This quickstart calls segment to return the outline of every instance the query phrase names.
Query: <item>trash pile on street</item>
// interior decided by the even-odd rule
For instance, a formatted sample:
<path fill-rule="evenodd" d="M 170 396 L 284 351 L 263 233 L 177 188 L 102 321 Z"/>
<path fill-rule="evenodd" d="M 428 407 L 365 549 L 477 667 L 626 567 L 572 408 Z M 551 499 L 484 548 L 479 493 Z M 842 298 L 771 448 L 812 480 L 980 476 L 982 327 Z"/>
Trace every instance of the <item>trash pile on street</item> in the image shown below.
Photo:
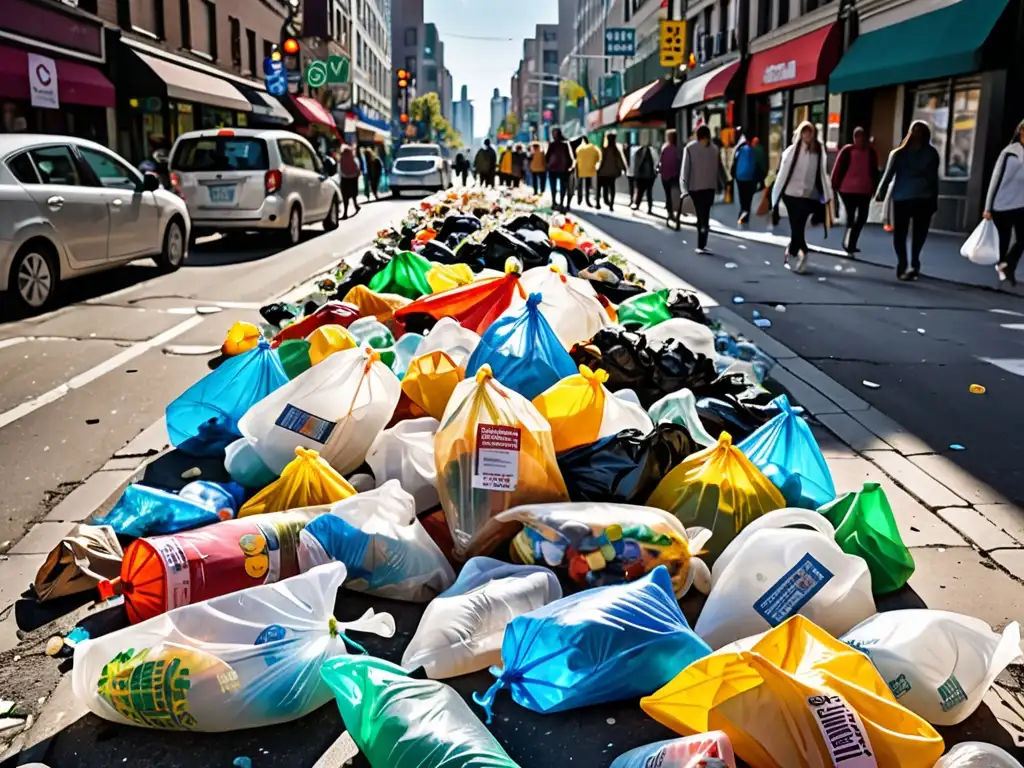
<path fill-rule="evenodd" d="M 193 476 L 183 488 L 130 485 L 113 507 L 63 542 L 40 575 L 58 593 L 93 590 L 126 612 L 125 628 L 74 643 L 73 691 L 92 713 L 116 723 L 193 732 L 231 731 L 296 720 L 335 699 L 347 732 L 373 768 L 491 768 L 517 765 L 487 726 L 495 715 L 514 719 L 519 708 L 542 714 L 626 700 L 680 737 L 608 756 L 612 768 L 749 765 L 755 768 L 1017 766 L 1016 760 L 989 744 L 963 744 L 948 753 L 937 729 L 970 718 L 996 676 L 1020 655 L 1020 627 L 1012 622 L 1000 635 L 975 618 L 926 608 L 877 613 L 876 597 L 903 588 L 916 567 L 880 485 L 838 489 L 800 407 L 763 387 L 773 362 L 754 345 L 715 326 L 691 291 L 653 287 L 624 257 L 568 216 L 540 209 L 535 198 L 509 193 L 452 191 L 427 199 L 297 305 L 277 303 L 261 308 L 262 322 L 228 328 L 220 364 L 166 407 L 166 423 L 174 450 L 190 458 L 223 460 L 230 483 Z M 388 610 L 371 610 L 352 622 L 334 619 L 335 608 L 353 594 L 426 605 L 398 664 L 365 653 L 359 636 L 392 637 L 397 625 Z M 489 669 L 494 679 L 468 701 L 443 681 Z M 692 628 L 678 602 L 693 590 L 707 598 Z M 546 764 L 567 765 L 573 745 Z"/>

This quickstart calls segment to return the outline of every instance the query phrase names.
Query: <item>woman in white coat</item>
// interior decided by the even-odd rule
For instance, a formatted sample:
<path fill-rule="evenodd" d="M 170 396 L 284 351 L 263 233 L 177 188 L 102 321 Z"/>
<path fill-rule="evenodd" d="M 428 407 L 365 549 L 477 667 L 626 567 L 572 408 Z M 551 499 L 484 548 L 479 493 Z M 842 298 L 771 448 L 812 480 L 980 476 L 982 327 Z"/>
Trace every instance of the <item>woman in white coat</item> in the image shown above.
<path fill-rule="evenodd" d="M 1024 250 L 1024 120 L 1017 127 L 1012 141 L 1002 152 L 997 160 L 988 189 L 984 218 L 992 220 L 999 232 L 1000 261 L 996 266 L 1000 281 L 1009 281 L 1011 285 L 1016 285 L 1015 271 Z M 1011 249 L 1011 235 L 1014 243 Z"/>
<path fill-rule="evenodd" d="M 823 211 L 826 231 L 829 227 L 833 193 L 826 165 L 826 154 L 812 123 L 805 121 L 798 127 L 792 144 L 783 151 L 775 183 L 772 189 L 772 207 L 776 208 L 781 200 L 785 205 L 791 229 L 791 239 L 785 253 L 785 264 L 792 255 L 796 260 L 796 272 L 803 272 L 807 258 L 808 246 L 805 233 L 808 220 L 817 212 Z"/>

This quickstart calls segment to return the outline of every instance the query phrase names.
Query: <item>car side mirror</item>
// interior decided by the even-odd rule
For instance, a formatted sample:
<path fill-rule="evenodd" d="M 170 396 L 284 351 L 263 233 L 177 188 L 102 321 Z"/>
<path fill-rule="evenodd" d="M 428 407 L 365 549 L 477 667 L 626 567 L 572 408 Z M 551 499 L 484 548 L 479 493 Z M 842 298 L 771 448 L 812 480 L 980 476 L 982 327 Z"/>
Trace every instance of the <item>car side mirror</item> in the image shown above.
<path fill-rule="evenodd" d="M 338 168 L 336 161 L 331 156 L 326 156 L 322 158 L 323 166 L 323 173 L 325 177 L 331 177 L 337 174 Z"/>
<path fill-rule="evenodd" d="M 142 180 L 141 191 L 146 192 L 153 192 L 159 190 L 161 186 L 160 178 L 156 175 L 151 173 L 145 173 Z"/>

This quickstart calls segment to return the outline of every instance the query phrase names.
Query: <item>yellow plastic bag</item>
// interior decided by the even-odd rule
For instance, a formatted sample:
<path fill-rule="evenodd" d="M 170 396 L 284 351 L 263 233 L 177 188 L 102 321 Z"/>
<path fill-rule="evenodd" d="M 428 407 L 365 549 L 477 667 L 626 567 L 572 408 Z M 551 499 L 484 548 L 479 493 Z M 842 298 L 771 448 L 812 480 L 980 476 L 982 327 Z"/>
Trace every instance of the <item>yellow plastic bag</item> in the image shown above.
<path fill-rule="evenodd" d="M 455 364 L 446 352 L 438 350 L 415 358 L 411 361 L 402 383 L 402 391 L 411 401 L 428 415 L 440 421 L 456 387 L 465 377 L 465 369 Z"/>
<path fill-rule="evenodd" d="M 309 352 L 310 365 L 315 365 L 334 353 L 359 346 L 357 340 L 347 329 L 340 325 L 332 324 L 318 327 L 306 339 L 310 343 Z"/>
<path fill-rule="evenodd" d="M 251 323 L 237 320 L 229 329 L 221 348 L 222 353 L 226 356 L 235 356 L 251 350 L 257 346 L 261 336 L 260 328 Z"/>
<path fill-rule="evenodd" d="M 528 400 L 493 379 L 490 366 L 484 364 L 473 377 L 459 384 L 452 395 L 435 438 L 435 458 L 439 496 L 453 539 L 455 556 L 464 560 L 474 556 L 488 554 L 504 541 L 512 537 L 522 526 L 518 521 L 498 522 L 493 518 L 501 512 L 521 504 L 568 501 L 568 494 L 556 461 L 550 426 Z"/>
<path fill-rule="evenodd" d="M 647 501 L 647 505 L 662 509 L 676 516 L 687 527 L 698 526 L 712 530 L 712 536 L 706 547 L 705 561 L 710 565 L 741 530 L 750 522 L 768 512 L 785 507 L 786 503 L 780 492 L 744 454 L 733 445 L 730 433 L 722 432 L 717 443 L 686 458 L 663 478 Z"/>
<path fill-rule="evenodd" d="M 555 246 L 571 251 L 577 248 L 577 239 L 574 235 L 562 228 L 551 227 L 549 231 L 549 238 Z"/>
<path fill-rule="evenodd" d="M 353 495 L 357 492 L 343 477 L 314 450 L 299 447 L 295 449 L 296 457 L 284 469 L 280 477 L 254 496 L 241 508 L 238 517 L 289 510 L 297 508 L 330 504 Z"/>
<path fill-rule="evenodd" d="M 356 306 L 363 317 L 373 316 L 380 322 L 386 324 L 392 320 L 396 310 L 409 304 L 411 300 L 401 295 L 390 293 L 378 293 L 363 285 L 355 285 L 344 296 L 343 302 Z"/>
<path fill-rule="evenodd" d="M 608 379 L 608 374 L 603 370 L 594 371 L 584 365 L 579 367 L 579 374 L 563 379 L 533 399 L 533 404 L 550 425 L 556 453 L 560 453 L 581 445 L 585 445 L 595 442 L 599 436 L 604 415 L 606 391 L 603 385 Z"/>
<path fill-rule="evenodd" d="M 943 740 L 931 725 L 899 704 L 866 655 L 836 639 L 799 614 L 761 636 L 748 651 L 724 649 L 690 664 L 663 688 L 640 701 L 642 709 L 655 720 L 686 736 L 718 729 L 727 733 L 736 755 L 750 765 L 763 768 L 931 768 L 944 751 Z"/>
<path fill-rule="evenodd" d="M 469 265 L 461 263 L 448 265 L 438 263 L 434 263 L 432 267 L 426 274 L 426 278 L 431 290 L 434 294 L 472 283 L 476 278 Z"/>

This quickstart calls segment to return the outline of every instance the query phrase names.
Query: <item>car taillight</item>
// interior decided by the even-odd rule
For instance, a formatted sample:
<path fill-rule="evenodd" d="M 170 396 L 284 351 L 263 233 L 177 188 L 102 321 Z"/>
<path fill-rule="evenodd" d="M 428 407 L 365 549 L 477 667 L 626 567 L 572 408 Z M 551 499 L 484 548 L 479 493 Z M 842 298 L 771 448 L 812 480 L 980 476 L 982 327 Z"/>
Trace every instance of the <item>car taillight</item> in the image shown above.
<path fill-rule="evenodd" d="M 186 199 L 181 185 L 179 174 L 171 172 L 169 175 L 171 190 L 176 194 L 183 199 Z"/>
<path fill-rule="evenodd" d="M 265 175 L 265 191 L 267 195 L 277 192 L 282 187 L 282 174 L 280 170 L 268 170 Z"/>

